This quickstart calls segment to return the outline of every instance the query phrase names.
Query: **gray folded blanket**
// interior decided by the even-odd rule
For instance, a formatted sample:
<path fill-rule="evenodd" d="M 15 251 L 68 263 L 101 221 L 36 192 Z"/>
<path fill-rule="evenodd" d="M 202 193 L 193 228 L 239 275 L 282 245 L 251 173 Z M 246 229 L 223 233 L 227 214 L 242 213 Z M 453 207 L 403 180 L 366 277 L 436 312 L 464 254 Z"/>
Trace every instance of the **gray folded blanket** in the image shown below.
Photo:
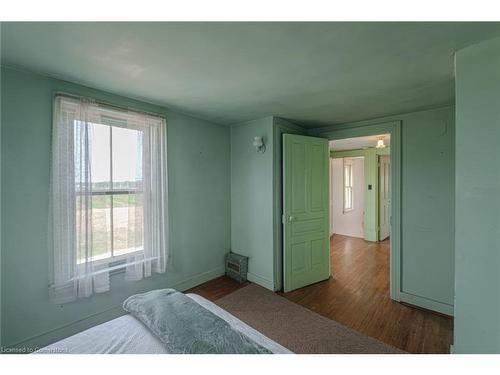
<path fill-rule="evenodd" d="M 148 327 L 166 346 L 171 353 L 187 353 L 191 354 L 200 353 L 249 354 L 272 353 L 267 349 L 261 346 L 240 332 L 234 329 L 225 321 L 206 309 L 190 298 L 183 294 L 172 289 L 161 289 L 131 296 L 124 301 L 123 308 Z"/>

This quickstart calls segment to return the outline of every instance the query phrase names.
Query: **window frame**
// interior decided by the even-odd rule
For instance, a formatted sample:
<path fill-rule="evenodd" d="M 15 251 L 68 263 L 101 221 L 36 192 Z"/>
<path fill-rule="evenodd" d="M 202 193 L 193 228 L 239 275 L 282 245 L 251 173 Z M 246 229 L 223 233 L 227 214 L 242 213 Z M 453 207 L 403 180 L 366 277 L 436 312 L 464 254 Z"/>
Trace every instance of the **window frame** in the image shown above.
<path fill-rule="evenodd" d="M 354 162 L 350 159 L 343 158 L 343 175 L 342 173 L 343 179 L 343 213 L 347 213 L 354 210 L 354 198 L 353 193 L 354 179 L 353 177 L 354 173 L 353 171 L 354 167 Z M 349 198 L 350 196 L 350 204 L 348 207 L 346 204 L 347 189 L 350 191 Z M 346 166 L 349 170 L 349 174 L 348 179 L 350 181 L 346 181 Z"/>
<path fill-rule="evenodd" d="M 133 251 L 118 255 L 114 255 L 115 250 L 114 245 L 114 214 L 113 197 L 117 195 L 145 194 L 144 186 L 143 184 L 143 189 L 114 189 L 113 186 L 114 181 L 113 178 L 113 128 L 123 128 L 117 124 L 107 123 L 107 121 L 103 121 L 97 125 L 108 126 L 110 131 L 109 145 L 110 171 L 109 189 L 104 189 L 92 190 L 90 195 L 93 197 L 96 196 L 110 196 L 110 251 L 111 255 L 107 257 L 81 261 L 77 258 L 77 265 L 91 264 L 96 266 L 103 264 L 108 264 L 112 267 L 124 264 L 127 258 L 137 256 L 144 253 L 144 235 L 143 240 L 142 248 Z M 75 195 L 78 196 L 83 194 L 77 190 L 75 185 Z M 133 130 L 142 132 L 142 129 L 126 128 Z"/>

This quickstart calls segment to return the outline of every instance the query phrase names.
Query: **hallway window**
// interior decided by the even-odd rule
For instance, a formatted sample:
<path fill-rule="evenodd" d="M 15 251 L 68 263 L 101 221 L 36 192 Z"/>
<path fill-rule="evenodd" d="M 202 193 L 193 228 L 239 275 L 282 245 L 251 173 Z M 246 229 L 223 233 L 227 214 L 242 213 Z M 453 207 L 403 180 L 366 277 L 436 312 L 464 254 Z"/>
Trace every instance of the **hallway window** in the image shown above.
<path fill-rule="evenodd" d="M 348 159 L 344 159 L 344 202 L 343 211 L 345 212 L 353 210 L 353 165 L 352 161 Z"/>

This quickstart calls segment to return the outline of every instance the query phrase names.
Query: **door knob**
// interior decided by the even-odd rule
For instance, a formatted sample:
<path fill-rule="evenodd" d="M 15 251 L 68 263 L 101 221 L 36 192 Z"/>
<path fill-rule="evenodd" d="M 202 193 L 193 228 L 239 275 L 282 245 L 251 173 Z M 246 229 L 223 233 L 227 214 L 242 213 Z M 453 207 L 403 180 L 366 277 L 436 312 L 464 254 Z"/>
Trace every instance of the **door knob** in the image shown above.
<path fill-rule="evenodd" d="M 289 222 L 291 222 L 295 220 L 295 217 L 293 216 L 289 216 L 288 219 Z"/>

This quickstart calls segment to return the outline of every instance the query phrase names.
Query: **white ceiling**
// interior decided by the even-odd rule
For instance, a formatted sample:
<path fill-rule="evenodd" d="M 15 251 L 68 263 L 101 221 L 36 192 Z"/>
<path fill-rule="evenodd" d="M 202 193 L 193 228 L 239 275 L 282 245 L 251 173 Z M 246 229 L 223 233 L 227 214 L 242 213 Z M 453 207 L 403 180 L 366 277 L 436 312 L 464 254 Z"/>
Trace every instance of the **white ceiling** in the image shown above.
<path fill-rule="evenodd" d="M 368 136 L 362 137 L 350 138 L 338 140 L 330 141 L 330 150 L 340 151 L 347 150 L 361 149 L 366 148 L 375 147 L 378 139 L 381 138 L 383 139 L 386 146 L 390 146 L 390 134 L 384 134 L 380 135 Z"/>

